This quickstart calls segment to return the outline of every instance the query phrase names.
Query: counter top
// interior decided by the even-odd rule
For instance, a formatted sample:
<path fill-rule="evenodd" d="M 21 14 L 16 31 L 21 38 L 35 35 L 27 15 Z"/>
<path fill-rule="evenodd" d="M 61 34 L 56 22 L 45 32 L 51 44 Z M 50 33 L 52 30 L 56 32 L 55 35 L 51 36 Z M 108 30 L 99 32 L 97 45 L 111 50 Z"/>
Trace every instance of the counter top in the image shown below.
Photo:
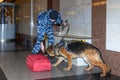
<path fill-rule="evenodd" d="M 80 36 L 70 35 L 66 35 L 65 38 L 69 38 L 80 39 L 93 39 L 91 37 L 85 36 Z M 63 37 L 63 35 L 57 35 L 55 34 L 56 37 Z"/>

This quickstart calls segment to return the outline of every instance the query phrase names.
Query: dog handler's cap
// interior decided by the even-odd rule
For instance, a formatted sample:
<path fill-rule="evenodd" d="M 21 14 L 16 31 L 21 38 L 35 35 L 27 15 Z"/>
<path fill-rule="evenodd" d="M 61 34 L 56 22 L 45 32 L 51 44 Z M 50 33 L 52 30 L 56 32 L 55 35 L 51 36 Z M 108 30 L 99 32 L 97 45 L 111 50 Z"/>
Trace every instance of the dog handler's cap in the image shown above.
<path fill-rule="evenodd" d="M 58 12 L 56 11 L 51 11 L 49 14 L 50 19 L 52 19 L 57 20 L 58 16 Z"/>

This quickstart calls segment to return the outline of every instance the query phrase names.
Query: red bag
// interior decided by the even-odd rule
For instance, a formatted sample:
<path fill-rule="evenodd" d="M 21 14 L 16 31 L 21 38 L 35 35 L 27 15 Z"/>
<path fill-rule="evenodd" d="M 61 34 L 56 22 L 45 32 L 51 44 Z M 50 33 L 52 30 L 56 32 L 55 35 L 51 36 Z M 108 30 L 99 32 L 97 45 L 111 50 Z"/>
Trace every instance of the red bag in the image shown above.
<path fill-rule="evenodd" d="M 51 70 L 51 63 L 47 56 L 45 56 L 41 54 L 29 54 L 26 59 L 26 64 L 30 70 L 34 72 L 39 71 L 44 71 Z"/>

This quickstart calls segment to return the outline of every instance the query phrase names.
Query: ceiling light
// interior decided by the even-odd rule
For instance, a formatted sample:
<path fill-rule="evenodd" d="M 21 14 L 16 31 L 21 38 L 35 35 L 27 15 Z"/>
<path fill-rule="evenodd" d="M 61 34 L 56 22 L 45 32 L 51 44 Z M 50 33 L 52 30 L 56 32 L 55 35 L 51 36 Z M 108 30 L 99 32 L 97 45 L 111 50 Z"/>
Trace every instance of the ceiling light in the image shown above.
<path fill-rule="evenodd" d="M 5 0 L 0 0 L 0 2 L 3 2 Z"/>

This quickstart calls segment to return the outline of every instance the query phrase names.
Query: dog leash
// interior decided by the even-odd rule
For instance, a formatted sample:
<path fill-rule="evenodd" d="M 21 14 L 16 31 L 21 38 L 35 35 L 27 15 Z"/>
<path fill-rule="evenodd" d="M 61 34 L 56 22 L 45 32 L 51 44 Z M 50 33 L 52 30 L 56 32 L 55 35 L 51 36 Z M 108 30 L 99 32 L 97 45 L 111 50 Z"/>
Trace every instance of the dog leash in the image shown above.
<path fill-rule="evenodd" d="M 58 51 L 58 55 L 59 53 L 59 49 L 63 46 L 66 46 L 66 41 L 64 40 L 65 36 L 67 36 L 68 33 L 70 28 L 69 25 L 68 20 L 64 21 L 67 23 L 67 30 L 64 36 L 63 35 L 60 41 L 59 40 L 58 47 L 59 48 Z M 56 50 L 55 47 L 53 47 L 54 51 L 55 56 L 56 54 L 55 55 Z M 65 27 L 66 26 L 63 26 L 63 31 Z"/>
<path fill-rule="evenodd" d="M 63 40 L 64 40 L 65 36 L 67 36 L 68 33 L 70 28 L 69 25 L 68 20 L 66 20 L 65 23 L 67 23 L 67 30 L 64 36 L 63 35 L 60 41 Z M 65 27 L 66 26 L 63 26 L 63 31 Z"/>
<path fill-rule="evenodd" d="M 67 23 L 67 30 L 64 36 L 62 36 L 62 37 L 58 44 L 60 44 L 58 46 L 59 48 L 66 45 L 66 41 L 64 40 L 65 36 L 67 36 L 68 33 L 70 28 L 69 25 L 68 20 L 64 21 Z M 63 26 L 63 31 L 65 27 L 66 26 Z"/>

